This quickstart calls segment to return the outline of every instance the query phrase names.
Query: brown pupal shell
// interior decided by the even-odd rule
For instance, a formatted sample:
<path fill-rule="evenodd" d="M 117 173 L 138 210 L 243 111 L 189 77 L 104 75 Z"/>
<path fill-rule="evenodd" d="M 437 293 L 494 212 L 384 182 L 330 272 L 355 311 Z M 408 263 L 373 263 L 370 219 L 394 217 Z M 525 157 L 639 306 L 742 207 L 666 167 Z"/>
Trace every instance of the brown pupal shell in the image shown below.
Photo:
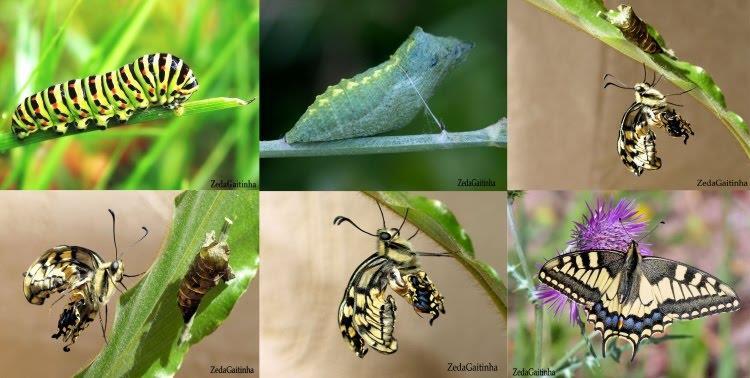
<path fill-rule="evenodd" d="M 204 243 L 191 265 L 181 283 L 178 293 L 178 305 L 182 311 L 184 323 L 188 323 L 195 313 L 203 297 L 207 292 L 218 284 L 220 280 L 228 281 L 235 277 L 229 264 L 230 248 L 226 242 L 228 229 L 233 222 L 225 217 L 225 222 L 218 240 L 216 239 L 214 231 L 207 233 Z"/>

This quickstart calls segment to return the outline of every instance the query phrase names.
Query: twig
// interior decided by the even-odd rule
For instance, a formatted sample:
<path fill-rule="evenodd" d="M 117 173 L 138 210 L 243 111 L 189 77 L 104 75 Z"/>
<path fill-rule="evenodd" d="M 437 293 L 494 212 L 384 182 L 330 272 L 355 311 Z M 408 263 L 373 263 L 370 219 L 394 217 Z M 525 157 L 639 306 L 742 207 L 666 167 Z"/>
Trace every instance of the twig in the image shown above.
<path fill-rule="evenodd" d="M 503 148 L 507 146 L 507 119 L 503 119 L 482 129 L 466 132 L 445 132 L 438 134 L 430 134 L 395 136 L 380 136 L 356 138 L 325 142 L 287 144 L 283 139 L 260 142 L 260 158 L 352 155 L 379 154 L 422 151 L 430 150 L 466 148 L 473 147 L 492 147 Z"/>

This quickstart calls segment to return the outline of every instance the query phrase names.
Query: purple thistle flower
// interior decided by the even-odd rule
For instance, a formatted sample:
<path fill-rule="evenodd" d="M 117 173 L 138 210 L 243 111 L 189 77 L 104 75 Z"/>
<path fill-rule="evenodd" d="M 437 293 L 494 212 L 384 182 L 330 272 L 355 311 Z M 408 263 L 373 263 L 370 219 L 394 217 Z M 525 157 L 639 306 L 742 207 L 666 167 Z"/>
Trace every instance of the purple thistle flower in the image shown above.
<path fill-rule="evenodd" d="M 646 230 L 647 224 L 641 217 L 635 209 L 635 202 L 622 199 L 614 206 L 612 201 L 608 202 L 597 200 L 596 206 L 593 210 L 587 203 L 589 213 L 583 217 L 583 222 L 576 222 L 571 234 L 571 240 L 567 243 L 575 250 L 598 249 L 608 249 L 626 252 L 631 240 L 638 240 Z M 643 255 L 652 255 L 648 243 L 639 243 L 639 252 Z"/>
<path fill-rule="evenodd" d="M 647 225 L 635 209 L 635 203 L 621 198 L 615 206 L 612 201 L 606 202 L 598 199 L 594 210 L 587 204 L 589 212 L 580 223 L 576 222 L 571 234 L 571 239 L 568 243 L 571 251 L 591 249 L 611 249 L 625 252 L 633 239 L 638 240 L 646 230 Z M 566 306 L 570 306 L 569 317 L 570 323 L 575 323 L 579 320 L 578 305 L 572 300 L 555 289 L 544 284 L 539 284 L 534 291 L 535 297 L 539 299 L 542 304 L 553 310 L 556 317 Z M 639 243 L 639 252 L 643 255 L 652 255 L 647 243 Z"/>

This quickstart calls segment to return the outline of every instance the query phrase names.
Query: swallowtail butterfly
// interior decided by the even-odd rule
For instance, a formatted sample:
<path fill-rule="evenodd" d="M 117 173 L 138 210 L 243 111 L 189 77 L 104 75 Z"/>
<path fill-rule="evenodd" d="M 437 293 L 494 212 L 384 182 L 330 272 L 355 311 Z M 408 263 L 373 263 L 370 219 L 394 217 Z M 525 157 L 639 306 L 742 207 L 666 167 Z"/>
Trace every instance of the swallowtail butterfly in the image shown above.
<path fill-rule="evenodd" d="M 417 256 L 450 256 L 444 253 L 413 252 L 410 241 L 417 233 L 406 239 L 401 236 L 400 232 L 407 219 L 408 209 L 399 228 L 387 228 L 382 210 L 378 202 L 384 226 L 375 233 L 366 232 L 348 218 L 338 215 L 334 220 L 334 224 L 339 225 L 347 221 L 361 231 L 377 239 L 377 251 L 362 262 L 354 271 L 348 283 L 339 307 L 338 318 L 339 327 L 343 337 L 358 357 L 363 358 L 370 347 L 384 354 L 396 353 L 398 346 L 394 335 L 396 311 L 396 303 L 391 295 L 385 295 L 388 287 L 401 296 L 418 312 L 431 314 L 430 326 L 441 313 L 445 313 L 443 298 L 427 275 L 421 268 L 417 260 Z"/>
<path fill-rule="evenodd" d="M 80 333 L 98 316 L 106 341 L 106 319 L 102 321 L 100 310 L 104 307 L 107 316 L 107 303 L 119 284 L 127 290 L 122 281 L 124 277 L 136 277 L 140 275 L 124 275 L 124 265 L 121 258 L 117 256 L 117 246 L 114 234 L 115 226 L 115 215 L 110 209 L 113 225 L 113 239 L 115 247 L 115 261 L 105 263 L 97 253 L 84 247 L 61 245 L 48 250 L 28 268 L 24 275 L 23 293 L 30 304 L 42 305 L 49 296 L 56 293 L 63 293 L 59 300 L 68 295 L 70 300 L 60 316 L 58 323 L 58 331 L 51 336 L 56 339 L 62 337 L 66 344 L 63 349 L 66 352 L 70 351 L 70 346 L 74 344 Z"/>
<path fill-rule="evenodd" d="M 160 105 L 181 114 L 182 105 L 198 88 L 198 83 L 192 71 L 183 60 L 170 54 L 162 53 L 145 55 L 135 61 L 116 70 L 102 74 L 57 84 L 25 98 L 17 107 L 12 117 L 11 130 L 18 139 L 23 139 L 39 130 L 54 128 L 57 133 L 64 134 L 70 126 L 82 131 L 92 124 L 105 129 L 110 121 L 125 122 L 137 111 Z"/>
<path fill-rule="evenodd" d="M 356 75 L 350 79 L 343 79 L 337 84 L 328 87 L 325 92 L 317 97 L 291 130 L 286 133 L 284 138 L 287 143 L 327 141 L 374 135 L 401 128 L 410 123 L 423 107 L 447 74 L 461 62 L 473 45 L 450 37 L 439 37 L 426 33 L 417 26 L 409 37 L 387 61 Z"/>
<path fill-rule="evenodd" d="M 538 273 L 538 278 L 544 283 L 584 306 L 587 318 L 602 335 L 602 355 L 605 355 L 605 345 L 610 338 L 622 338 L 633 346 L 631 361 L 635 358 L 640 342 L 662 332 L 675 320 L 692 319 L 718 313 L 739 310 L 740 302 L 734 290 L 717 278 L 699 269 L 680 262 L 657 257 L 643 256 L 638 252 L 638 243 L 632 240 L 627 252 L 600 249 L 576 251 L 560 255 L 547 261 Z"/>
<path fill-rule="evenodd" d="M 658 170 L 661 166 L 661 160 L 656 154 L 655 136 L 652 128 L 664 128 L 671 137 L 684 137 L 683 143 L 686 144 L 689 136 L 694 134 L 690 126 L 670 105 L 676 105 L 666 100 L 668 96 L 683 94 L 689 91 L 667 95 L 663 94 L 655 88 L 661 78 L 656 79 L 655 74 L 651 82 L 646 81 L 646 72 L 644 64 L 644 82 L 636 83 L 632 88 L 620 83 L 610 82 L 605 83 L 604 89 L 611 85 L 620 88 L 634 90 L 635 100 L 624 113 L 620 123 L 617 148 L 622 161 L 630 171 L 639 176 L 646 170 Z M 612 75 L 608 74 L 604 76 L 605 80 Z"/>

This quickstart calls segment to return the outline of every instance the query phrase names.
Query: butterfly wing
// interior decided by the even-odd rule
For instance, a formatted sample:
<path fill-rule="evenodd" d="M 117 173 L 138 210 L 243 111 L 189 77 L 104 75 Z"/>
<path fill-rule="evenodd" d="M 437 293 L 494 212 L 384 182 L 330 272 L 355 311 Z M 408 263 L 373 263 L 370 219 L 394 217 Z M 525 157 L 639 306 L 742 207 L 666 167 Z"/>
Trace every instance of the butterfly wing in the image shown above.
<path fill-rule="evenodd" d="M 649 170 L 655 170 L 661 168 L 661 159 L 656 156 L 655 140 L 655 136 L 653 132 L 648 126 L 644 112 L 644 105 L 635 101 L 626 111 L 621 121 L 618 139 L 618 152 L 623 162 L 629 170 L 638 176 L 642 174 L 644 169 Z"/>
<path fill-rule="evenodd" d="M 390 281 L 392 287 L 397 293 L 403 297 L 413 306 L 415 310 L 424 313 L 431 314 L 430 326 L 433 322 L 441 313 L 445 315 L 445 310 L 442 296 L 424 271 L 420 269 L 417 269 L 402 276 L 399 274 Z"/>
<path fill-rule="evenodd" d="M 92 279 L 96 270 L 103 262 L 99 255 L 92 251 L 82 247 L 74 246 L 58 246 L 48 250 L 35 262 L 29 268 L 24 275 L 24 293 L 26 298 L 30 303 L 40 305 L 53 293 L 59 293 L 80 286 Z"/>
<path fill-rule="evenodd" d="M 339 327 L 344 338 L 358 357 L 364 357 L 369 346 L 382 353 L 389 354 L 394 353 L 397 349 L 397 342 L 393 335 L 396 307 L 392 296 L 385 296 L 385 290 L 393 274 L 397 275 L 398 271 L 390 260 L 377 254 L 373 254 L 359 265 L 350 279 L 339 307 Z"/>
<path fill-rule="evenodd" d="M 734 311 L 740 309 L 740 302 L 735 292 L 726 284 L 714 276 L 699 269 L 677 261 L 656 257 L 644 257 L 641 267 L 642 274 L 651 286 L 652 295 L 659 304 L 657 309 L 672 319 L 692 319 L 718 313 Z"/>
<path fill-rule="evenodd" d="M 624 254 L 618 251 L 608 250 L 584 250 L 563 254 L 549 260 L 543 265 L 538 274 L 539 280 L 575 301 L 584 305 L 589 306 L 602 299 L 607 292 L 618 285 L 624 261 Z"/>

